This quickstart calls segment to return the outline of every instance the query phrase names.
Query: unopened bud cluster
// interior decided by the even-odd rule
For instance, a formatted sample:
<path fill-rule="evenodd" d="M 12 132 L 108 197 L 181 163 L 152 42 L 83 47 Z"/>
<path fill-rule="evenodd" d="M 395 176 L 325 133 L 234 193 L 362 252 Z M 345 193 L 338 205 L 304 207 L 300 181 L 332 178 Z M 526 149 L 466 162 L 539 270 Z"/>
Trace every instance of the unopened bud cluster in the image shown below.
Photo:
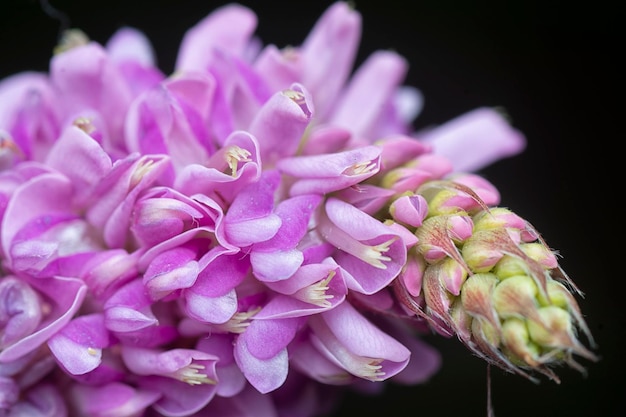
<path fill-rule="evenodd" d="M 404 309 L 424 319 L 441 334 L 457 336 L 470 350 L 490 363 L 532 379 L 533 370 L 559 382 L 551 367 L 564 364 L 584 372 L 584 368 L 575 361 L 574 355 L 594 361 L 598 358 L 578 339 L 581 332 L 593 347 L 594 342 L 574 295 L 583 295 L 560 267 L 555 254 L 528 222 L 508 209 L 490 204 L 499 200 L 496 191 L 488 187 L 484 179 L 474 175 L 467 175 L 456 179 L 426 181 L 413 192 L 404 192 L 390 205 L 389 212 L 395 220 L 412 230 L 419 239 L 395 285 L 395 293 Z M 405 205 L 408 198 L 420 202 L 421 216 L 404 216 L 397 208 Z"/>

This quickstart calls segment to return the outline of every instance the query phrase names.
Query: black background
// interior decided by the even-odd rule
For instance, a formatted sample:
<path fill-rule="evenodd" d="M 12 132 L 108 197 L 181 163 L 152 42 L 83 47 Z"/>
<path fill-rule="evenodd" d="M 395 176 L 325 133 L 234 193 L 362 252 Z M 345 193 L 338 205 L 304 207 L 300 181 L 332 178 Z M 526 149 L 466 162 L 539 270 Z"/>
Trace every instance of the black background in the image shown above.
<path fill-rule="evenodd" d="M 512 209 L 535 225 L 551 247 L 560 250 L 561 264 L 587 296 L 579 302 L 599 345 L 600 363 L 583 362 L 588 368 L 587 378 L 569 369 L 558 369 L 563 381 L 560 385 L 544 380 L 538 386 L 516 376 L 492 369 L 493 406 L 497 417 L 534 416 L 538 417 L 621 416 L 626 392 L 622 338 L 625 332 L 623 226 L 623 162 L 621 146 L 624 138 L 623 69 L 617 62 L 625 50 L 619 14 L 612 7 L 597 1 L 579 7 L 567 2 L 501 1 L 395 1 L 368 2 L 361 0 L 353 3 L 363 16 L 363 35 L 359 61 L 378 48 L 392 48 L 407 58 L 411 65 L 406 83 L 418 87 L 425 96 L 425 108 L 415 124 L 419 127 L 438 124 L 479 106 L 501 106 L 508 112 L 514 126 L 525 134 L 529 143 L 525 153 L 499 162 L 480 172 L 501 190 L 503 205 Z M 427 384 L 415 387 L 389 386 L 381 397 L 347 396 L 337 415 L 436 416 L 486 416 L 486 366 L 455 341 L 434 337 L 429 340 L 443 352 L 443 369 Z M 104 43 L 120 25 L 132 25 L 146 32 L 155 47 L 160 68 L 168 73 L 172 70 L 176 52 L 184 31 L 225 1 L 119 1 L 49 1 L 69 16 L 71 25 L 83 29 L 92 39 Z M 0 13 L 0 78 L 26 69 L 46 70 L 60 24 L 43 13 L 37 0 L 1 0 Z M 275 1 L 269 2 L 240 1 L 254 9 L 259 17 L 258 34 L 264 42 L 283 46 L 300 43 L 330 2 Z"/>

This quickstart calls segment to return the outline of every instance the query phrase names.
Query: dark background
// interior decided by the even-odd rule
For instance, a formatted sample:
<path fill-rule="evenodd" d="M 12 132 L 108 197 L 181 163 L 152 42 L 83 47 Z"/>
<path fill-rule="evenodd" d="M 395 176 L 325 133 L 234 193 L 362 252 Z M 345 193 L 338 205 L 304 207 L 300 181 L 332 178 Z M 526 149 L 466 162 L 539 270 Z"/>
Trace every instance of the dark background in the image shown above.
<path fill-rule="evenodd" d="M 537 417 L 620 416 L 626 392 L 622 338 L 626 329 L 624 308 L 623 202 L 622 146 L 623 138 L 623 67 L 618 67 L 618 58 L 625 52 L 619 13 L 606 3 L 596 1 L 579 7 L 566 2 L 502 1 L 395 1 L 368 2 L 361 0 L 353 3 L 363 16 L 363 35 L 359 61 L 376 49 L 392 48 L 407 58 L 411 65 L 406 84 L 418 87 L 425 96 L 425 109 L 414 125 L 420 127 L 443 122 L 479 106 L 502 106 L 511 117 L 512 124 L 526 134 L 529 144 L 524 154 L 503 160 L 480 172 L 501 190 L 503 205 L 512 209 L 535 225 L 551 247 L 560 250 L 562 267 L 587 295 L 579 302 L 599 345 L 600 363 L 582 362 L 589 369 L 587 378 L 569 369 L 557 369 L 563 380 L 560 386 L 544 379 L 539 386 L 515 376 L 492 369 L 493 406 L 497 417 L 533 416 Z M 430 340 L 444 355 L 443 369 L 427 384 L 415 387 L 390 386 L 381 397 L 348 396 L 337 415 L 436 416 L 486 416 L 486 366 L 455 341 L 434 337 Z M 184 31 L 225 1 L 74 1 L 50 0 L 52 5 L 69 15 L 71 26 L 83 29 L 92 39 L 104 43 L 120 25 L 132 25 L 146 32 L 155 47 L 159 65 L 167 74 L 172 70 L 176 52 Z M 2 0 L 0 7 L 0 78 L 27 69 L 46 70 L 60 24 L 43 13 L 37 0 Z M 264 42 L 283 46 L 300 43 L 330 2 L 277 1 L 267 2 L 240 1 L 254 9 L 259 17 L 258 34 Z"/>

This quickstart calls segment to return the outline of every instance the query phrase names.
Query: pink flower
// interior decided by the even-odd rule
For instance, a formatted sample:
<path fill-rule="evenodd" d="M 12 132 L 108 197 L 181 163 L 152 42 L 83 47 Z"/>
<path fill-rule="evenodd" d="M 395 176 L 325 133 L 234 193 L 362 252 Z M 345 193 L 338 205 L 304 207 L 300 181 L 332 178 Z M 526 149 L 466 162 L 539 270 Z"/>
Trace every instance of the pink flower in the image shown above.
<path fill-rule="evenodd" d="M 393 51 L 374 51 L 355 69 L 362 26 L 359 12 L 340 0 L 325 11 L 302 44 L 283 48 L 262 44 L 254 35 L 258 19 L 252 10 L 235 3 L 220 7 L 189 29 L 182 40 L 173 75 L 158 70 L 150 41 L 136 28 L 120 28 L 104 46 L 72 31 L 75 40 L 57 47 L 48 73 L 24 73 L 0 80 L 0 415 L 153 416 L 311 416 L 328 411 L 343 388 L 380 392 L 385 383 L 426 384 L 444 358 L 421 339 L 424 334 L 455 335 L 474 353 L 507 370 L 532 378 L 535 371 L 557 380 L 551 366 L 565 363 L 580 370 L 573 357 L 597 358 L 578 338 L 579 331 L 594 344 L 575 298 L 575 287 L 559 267 L 556 257 L 526 220 L 501 207 L 499 190 L 473 171 L 524 149 L 525 139 L 496 111 L 483 107 L 425 131 L 412 131 L 422 98 L 415 88 L 402 85 L 410 63 Z"/>

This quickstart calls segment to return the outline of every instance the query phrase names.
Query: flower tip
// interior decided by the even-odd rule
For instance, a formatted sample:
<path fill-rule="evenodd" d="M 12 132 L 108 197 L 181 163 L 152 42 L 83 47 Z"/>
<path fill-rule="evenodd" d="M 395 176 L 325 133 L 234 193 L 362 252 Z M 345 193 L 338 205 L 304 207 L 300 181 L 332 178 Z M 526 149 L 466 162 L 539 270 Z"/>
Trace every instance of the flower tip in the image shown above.
<path fill-rule="evenodd" d="M 53 54 L 58 55 L 64 52 L 89 43 L 90 40 L 86 33 L 79 29 L 73 28 L 71 29 L 65 30 L 62 34 L 58 44 L 57 44 L 53 50 Z"/>

